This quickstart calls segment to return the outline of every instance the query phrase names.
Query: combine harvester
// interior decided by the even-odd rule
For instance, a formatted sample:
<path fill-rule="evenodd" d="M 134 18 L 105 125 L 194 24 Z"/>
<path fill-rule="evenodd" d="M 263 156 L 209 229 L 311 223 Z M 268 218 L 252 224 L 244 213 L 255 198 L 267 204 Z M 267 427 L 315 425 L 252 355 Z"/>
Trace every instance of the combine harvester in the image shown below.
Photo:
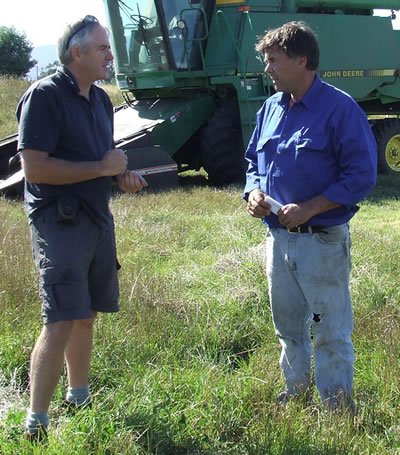
<path fill-rule="evenodd" d="M 222 185 L 243 180 L 245 170 L 244 151 L 255 124 L 255 114 L 265 100 L 275 92 L 265 72 L 263 58 L 254 51 L 257 40 L 268 29 L 277 27 L 288 21 L 304 21 L 317 33 L 321 50 L 319 73 L 322 79 L 350 93 L 368 116 L 378 144 L 378 161 L 381 172 L 400 174 L 400 31 L 393 29 L 394 10 L 400 10 L 400 0 L 126 0 L 104 0 L 115 60 L 116 80 L 126 102 L 115 111 L 115 138 L 117 146 L 127 150 L 130 169 L 139 169 L 152 186 L 161 187 L 178 185 L 178 172 L 204 167 L 211 184 Z M 14 181 L 24 177 L 19 172 L 16 155 L 16 135 L 0 141 L 0 178 L 4 187 L 9 176 L 14 178 L 9 188 L 19 188 Z M 373 16 L 373 9 L 393 10 L 390 17 Z M 10 158 L 14 169 L 8 168 Z"/>

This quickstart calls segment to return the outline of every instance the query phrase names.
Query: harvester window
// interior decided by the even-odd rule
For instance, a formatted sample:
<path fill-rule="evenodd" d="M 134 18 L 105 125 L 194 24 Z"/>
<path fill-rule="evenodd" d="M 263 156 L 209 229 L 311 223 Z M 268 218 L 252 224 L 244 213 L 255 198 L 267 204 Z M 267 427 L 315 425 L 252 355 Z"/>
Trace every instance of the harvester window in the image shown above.
<path fill-rule="evenodd" d="M 156 71 L 168 69 L 168 65 L 165 47 L 159 23 L 156 6 L 154 0 L 118 0 L 119 14 L 123 29 L 123 39 L 114 43 L 115 47 L 122 46 L 126 49 L 127 59 L 126 65 L 122 67 L 116 61 L 119 72 L 135 72 Z"/>
<path fill-rule="evenodd" d="M 207 0 L 106 0 L 113 32 L 113 45 L 116 58 L 115 65 L 118 73 L 129 73 L 153 71 L 161 71 L 170 69 L 187 70 L 202 69 L 203 58 L 208 30 L 208 22 L 214 2 Z"/>
<path fill-rule="evenodd" d="M 202 69 L 202 58 L 201 54 L 204 50 L 204 44 L 207 37 L 207 24 L 210 11 L 207 10 L 211 8 L 213 2 L 197 0 L 162 0 L 161 2 L 168 31 L 169 39 L 169 44 L 175 68 L 183 70 L 198 69 Z"/>

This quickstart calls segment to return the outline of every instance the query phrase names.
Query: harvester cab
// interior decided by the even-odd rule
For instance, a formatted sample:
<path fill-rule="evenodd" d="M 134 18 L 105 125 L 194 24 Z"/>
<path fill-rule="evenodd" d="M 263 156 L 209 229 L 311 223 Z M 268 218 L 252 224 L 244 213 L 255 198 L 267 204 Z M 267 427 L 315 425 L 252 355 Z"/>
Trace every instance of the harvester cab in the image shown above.
<path fill-rule="evenodd" d="M 132 1 L 109 2 L 109 20 L 113 30 L 113 35 L 117 72 L 122 74 L 160 71 L 190 69 L 194 70 L 202 68 L 200 52 L 197 43 L 206 37 L 211 1 L 206 9 L 202 7 L 200 1 L 174 0 L 156 2 L 152 0 L 140 0 L 142 2 Z"/>
<path fill-rule="evenodd" d="M 217 96 L 209 90 L 205 66 L 205 54 L 209 32 L 210 21 L 215 5 L 215 1 L 203 0 L 106 0 L 105 4 L 111 33 L 117 83 L 124 96 L 125 104 L 118 109 L 115 116 L 115 136 L 118 146 L 124 147 L 129 158 L 129 166 L 137 169 L 145 175 L 151 186 L 171 186 L 178 183 L 177 173 L 188 169 L 198 169 L 204 165 L 204 147 L 207 140 L 202 133 L 205 125 L 215 112 L 218 106 Z M 228 146 L 234 139 L 241 140 L 238 107 L 232 137 L 228 141 Z M 222 179 L 221 170 L 215 172 L 208 166 L 209 177 Z M 226 177 L 224 183 L 230 181 L 229 169 L 225 169 Z M 234 171 L 238 176 L 238 167 L 236 162 Z"/>

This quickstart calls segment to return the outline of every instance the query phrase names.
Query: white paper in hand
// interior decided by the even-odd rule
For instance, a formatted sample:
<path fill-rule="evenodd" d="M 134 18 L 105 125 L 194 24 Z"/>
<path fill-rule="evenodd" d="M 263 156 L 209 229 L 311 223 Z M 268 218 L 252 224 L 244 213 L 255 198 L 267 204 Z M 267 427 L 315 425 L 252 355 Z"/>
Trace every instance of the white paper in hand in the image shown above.
<path fill-rule="evenodd" d="M 266 197 L 265 195 L 265 200 L 271 207 L 271 212 L 275 214 L 276 214 L 283 205 L 271 197 L 267 195 Z"/>

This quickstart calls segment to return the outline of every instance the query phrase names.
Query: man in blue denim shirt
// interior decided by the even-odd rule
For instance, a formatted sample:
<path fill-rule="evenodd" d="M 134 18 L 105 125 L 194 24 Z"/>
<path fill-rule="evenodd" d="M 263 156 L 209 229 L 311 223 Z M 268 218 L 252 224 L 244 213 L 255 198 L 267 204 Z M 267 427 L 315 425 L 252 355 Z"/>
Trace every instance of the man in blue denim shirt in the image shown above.
<path fill-rule="evenodd" d="M 352 398 L 354 354 L 351 338 L 353 322 L 349 284 L 351 263 L 350 250 L 351 243 L 348 222 L 358 210 L 357 203 L 368 195 L 376 184 L 376 143 L 365 114 L 349 95 L 321 81 L 316 72 L 319 62 L 319 49 L 316 36 L 305 23 L 291 22 L 269 32 L 260 39 L 256 49 L 264 55 L 267 73 L 270 77 L 277 93 L 267 100 L 257 115 L 256 126 L 246 153 L 249 164 L 244 194 L 250 215 L 261 219 L 269 228 L 267 239 L 267 270 L 270 300 L 274 325 L 282 347 L 280 362 L 286 381 L 286 390 L 278 395 L 278 400 L 284 404 L 292 397 L 310 395 L 312 347 L 310 329 L 313 325 L 315 368 L 315 382 L 322 400 L 327 409 L 355 409 Z M 265 200 L 268 195 L 283 205 L 275 215 L 270 204 Z"/>

